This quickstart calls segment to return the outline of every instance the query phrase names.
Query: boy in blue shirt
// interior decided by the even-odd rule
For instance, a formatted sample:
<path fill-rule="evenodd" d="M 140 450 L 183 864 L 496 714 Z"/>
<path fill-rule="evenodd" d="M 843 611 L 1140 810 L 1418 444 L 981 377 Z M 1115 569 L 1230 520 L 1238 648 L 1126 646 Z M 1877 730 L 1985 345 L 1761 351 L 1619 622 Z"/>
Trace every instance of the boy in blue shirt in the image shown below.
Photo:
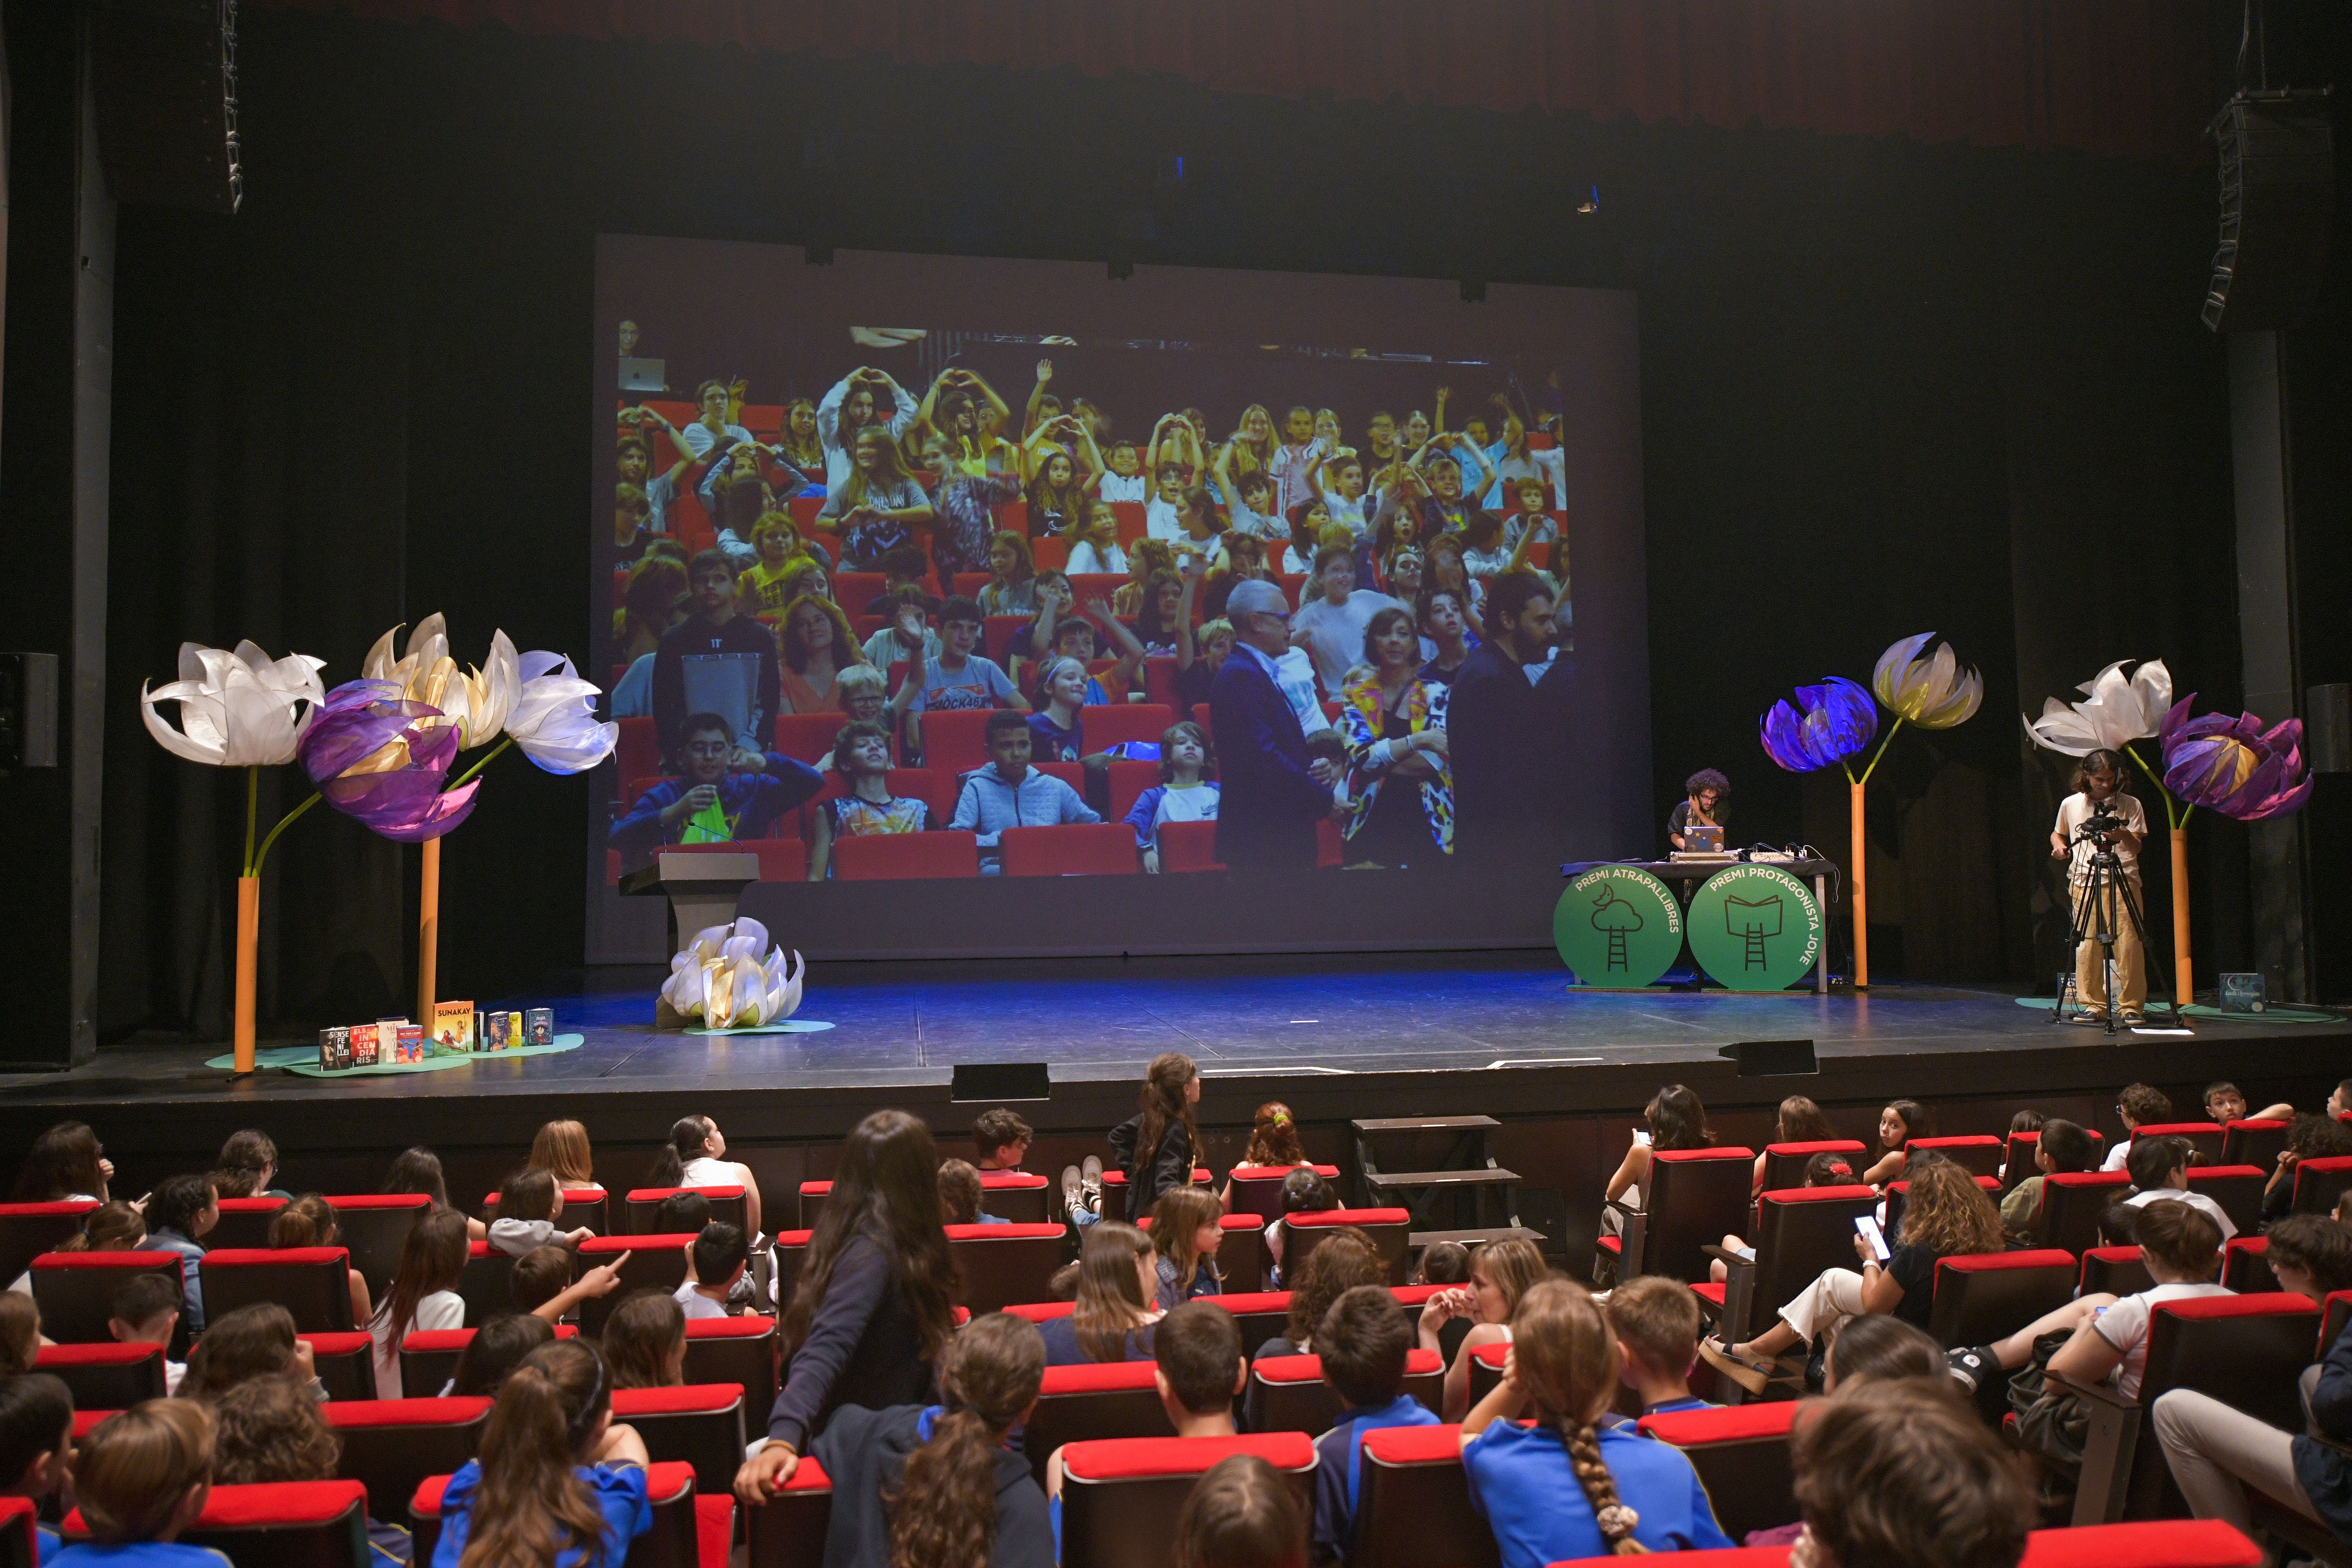
<path fill-rule="evenodd" d="M 1233 1437 L 1238 1431 L 1233 1410 L 1246 1381 L 1247 1364 L 1243 1356 L 1238 1328 L 1231 1312 L 1203 1299 L 1182 1303 L 1160 1319 L 1153 1334 L 1156 1386 L 1169 1420 L 1178 1437 Z M 1062 1450 L 1057 1447 L 1048 1459 L 1046 1485 L 1057 1558 L 1060 1554 L 1062 1522 Z M 1391 1314 L 1403 1321 L 1391 1304 Z"/>
<path fill-rule="evenodd" d="M 1603 1314 L 1619 1344 L 1621 1386 L 1639 1397 L 1642 1415 L 1717 1407 L 1693 1394 L 1686 1380 L 1698 1354 L 1701 1315 L 1696 1296 L 1685 1283 L 1654 1274 L 1626 1280 L 1611 1292 Z M 1633 1418 L 1615 1415 L 1605 1421 L 1608 1426 L 1631 1426 Z"/>
<path fill-rule="evenodd" d="M 229 1559 L 216 1550 L 175 1540 L 198 1521 L 210 1496 L 215 1458 L 214 1425 L 207 1406 L 194 1400 L 168 1399 L 145 1401 L 103 1422 L 82 1445 L 75 1468 L 77 1498 L 91 1541 L 67 1546 L 43 1562 L 68 1568 L 230 1568 Z"/>
<path fill-rule="evenodd" d="M 0 1497 L 23 1497 L 38 1503 L 55 1494 L 69 1474 L 75 1460 L 73 1437 L 74 1405 L 63 1381 L 48 1373 L 28 1373 L 0 1382 Z M 35 1523 L 36 1562 L 47 1563 L 61 1549 L 58 1532 L 47 1524 Z"/>
<path fill-rule="evenodd" d="M 1438 1425 L 1440 1417 L 1402 1389 L 1409 1352 L 1417 1340 L 1412 1321 L 1397 1310 L 1394 1297 L 1382 1286 L 1358 1286 L 1339 1296 L 1312 1336 L 1325 1379 L 1345 1402 L 1332 1427 L 1315 1441 L 1318 1457 L 1313 1536 L 1318 1558 L 1335 1557 L 1344 1561 L 1351 1552 L 1355 1510 L 1360 1494 L 1362 1444 L 1365 1433 L 1377 1428 Z"/>

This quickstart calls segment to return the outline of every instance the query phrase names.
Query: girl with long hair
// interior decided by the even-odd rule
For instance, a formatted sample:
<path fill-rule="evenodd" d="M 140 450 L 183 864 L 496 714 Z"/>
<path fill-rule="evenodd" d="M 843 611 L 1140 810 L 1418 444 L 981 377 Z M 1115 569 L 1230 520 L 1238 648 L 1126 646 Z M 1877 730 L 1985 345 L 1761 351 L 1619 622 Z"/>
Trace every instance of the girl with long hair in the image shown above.
<path fill-rule="evenodd" d="M 1331 1229 L 1298 1268 L 1291 1288 L 1288 1311 L 1282 1333 L 1264 1342 L 1253 1355 L 1252 1360 L 1313 1353 L 1312 1335 L 1331 1306 L 1345 1291 L 1361 1285 L 1384 1285 L 1387 1269 L 1367 1233 L 1350 1225 Z"/>
<path fill-rule="evenodd" d="M 451 1382 L 440 1391 L 442 1396 L 494 1396 L 509 1374 L 532 1352 L 554 1341 L 554 1325 L 541 1316 L 511 1312 L 494 1315 L 479 1326 L 460 1353 Z"/>
<path fill-rule="evenodd" d="M 816 405 L 806 396 L 796 396 L 788 402 L 775 444 L 768 450 L 784 471 L 791 495 L 822 495 L 825 493 L 826 460 L 817 433 Z"/>
<path fill-rule="evenodd" d="M 1777 1111 L 1772 1144 L 1836 1142 L 1838 1136 L 1824 1111 L 1811 1099 L 1801 1095 L 1785 1097 Z M 1762 1192 L 1769 1150 L 1756 1157 L 1750 1192 Z"/>
<path fill-rule="evenodd" d="M 56 1249 L 62 1252 L 124 1250 L 140 1250 L 148 1235 L 146 1222 L 139 1210 L 127 1202 L 110 1201 L 87 1215 L 81 1230 L 59 1244 Z"/>
<path fill-rule="evenodd" d="M 433 1568 L 621 1568 L 631 1542 L 653 1525 L 646 1482 L 646 1450 L 634 1428 L 613 1423 L 610 1377 L 596 1350 L 583 1341 L 560 1341 L 530 1352 L 499 1387 L 477 1458 L 457 1469 L 445 1490 Z"/>
<path fill-rule="evenodd" d="M 1053 1524 L 1047 1503 L 1026 1458 L 1007 1442 L 1035 1405 L 1046 1362 L 1038 1330 L 1022 1319 L 1000 1312 L 981 1317 L 955 1335 L 940 1363 L 941 1403 L 842 1410 L 813 1450 L 833 1482 L 835 1503 L 827 1526 L 824 1561 L 847 1568 L 1036 1568 L 1055 1562 Z"/>
<path fill-rule="evenodd" d="M 1160 832 L 1168 824 L 1214 821 L 1221 798 L 1221 787 L 1213 777 L 1214 766 L 1212 744 L 1202 725 L 1187 720 L 1170 726 L 1160 735 L 1160 784 L 1141 792 L 1123 820 L 1134 827 L 1145 873 L 1157 874 L 1160 871 Z"/>
<path fill-rule="evenodd" d="M 1446 1419 L 1458 1419 L 1469 1405 L 1469 1351 L 1483 1344 L 1513 1341 L 1512 1316 L 1528 1291 L 1549 1275 L 1534 1243 L 1516 1237 L 1490 1242 L 1472 1254 L 1469 1286 L 1437 1292 L 1427 1300 L 1418 1321 L 1419 1342 L 1424 1348 L 1445 1355 L 1448 1337 L 1444 1331 L 1451 1321 L 1466 1320 L 1473 1325 L 1453 1345 L 1441 1402 Z"/>
<path fill-rule="evenodd" d="M 1455 592 L 1470 636 L 1483 640 L 1485 635 L 1482 616 L 1485 600 L 1485 585 L 1470 576 L 1464 556 L 1464 545 L 1458 534 L 1441 533 L 1430 538 L 1424 549 L 1424 594 L 1444 589 Z"/>
<path fill-rule="evenodd" d="M 1854 1238 L 1861 1271 L 1829 1268 L 1780 1311 L 1780 1321 L 1752 1342 L 1728 1347 L 1731 1358 L 1753 1366 L 1769 1363 L 1799 1344 L 1811 1345 L 1818 1334 L 1844 1318 L 1864 1314 L 1891 1314 L 1923 1329 L 1929 1323 L 1937 1262 L 1947 1257 L 1998 1253 L 2006 1242 L 1998 1208 L 1970 1175 L 1953 1161 L 1928 1152 L 1911 1162 L 1901 1227 L 1883 1264 L 1863 1235 Z"/>
<path fill-rule="evenodd" d="M 1048 1365 L 1067 1365 L 1149 1359 L 1153 1353 L 1150 1328 L 1161 1315 L 1154 1304 L 1160 1283 L 1152 1241 L 1140 1228 L 1116 1221 L 1104 1221 L 1087 1227 L 1076 1274 L 1074 1311 L 1069 1317 L 1048 1320 L 1042 1327 Z"/>
<path fill-rule="evenodd" d="M 593 1189 L 597 1186 L 593 1173 L 592 1146 L 584 1125 L 576 1120 L 562 1119 L 545 1122 L 534 1137 L 528 1162 L 530 1168 L 546 1170 L 555 1175 L 560 1185 L 567 1190 Z"/>
<path fill-rule="evenodd" d="M 37 1138 L 25 1161 L 13 1193 L 13 1201 L 23 1203 L 69 1202 L 108 1202 L 108 1185 L 115 1169 L 94 1131 L 85 1122 L 68 1121 L 50 1127 Z"/>
<path fill-rule="evenodd" d="M 877 1408 L 930 1402 L 934 1368 L 952 1331 L 956 1271 L 948 1251 L 937 1191 L 938 1157 L 927 1124 L 905 1111 L 887 1109 L 866 1116 L 845 1140 L 829 1194 L 778 1332 L 788 1363 L 786 1384 L 770 1414 L 767 1444 L 738 1471 L 735 1491 L 746 1503 L 761 1504 L 790 1477 L 808 1442 L 845 1404 Z"/>
<path fill-rule="evenodd" d="M 1300 1506 L 1288 1480 L 1265 1459 L 1250 1454 L 1233 1454 L 1213 1465 L 1189 1492 L 1178 1519 L 1172 1560 L 1175 1568 L 1307 1568 L 1308 1512 Z"/>
<path fill-rule="evenodd" d="M 1235 485 L 1245 473 L 1271 473 L 1280 445 L 1270 412 L 1263 404 L 1252 404 L 1243 410 L 1232 437 L 1219 448 L 1213 466 L 1219 492 L 1229 497 L 1236 494 Z"/>
<path fill-rule="evenodd" d="M 931 500 L 902 463 L 898 443 L 886 428 L 871 426 L 858 433 L 852 449 L 852 469 L 831 491 L 817 519 L 818 524 L 834 523 L 839 528 L 844 565 L 860 571 L 878 570 L 883 555 L 911 542 L 913 526 L 930 523 L 936 514 Z"/>
<path fill-rule="evenodd" d="M 450 1208 L 436 1206 L 418 1217 L 408 1233 L 387 1295 L 367 1324 L 374 1342 L 373 1365 L 378 1398 L 394 1399 L 404 1397 L 399 1355 L 399 1345 L 410 1332 L 457 1329 L 464 1326 L 465 1304 L 455 1289 L 470 1254 L 466 1216 Z"/>
<path fill-rule="evenodd" d="M 787 711 L 800 713 L 837 710 L 835 685 L 840 671 L 866 662 L 845 614 L 832 601 L 805 595 L 793 601 L 784 612 L 781 639 L 783 668 L 780 673 L 780 686 Z"/>
<path fill-rule="evenodd" d="M 338 1244 L 341 1230 L 332 1207 L 320 1194 L 307 1194 L 293 1199 L 272 1217 L 268 1237 L 273 1249 L 332 1247 Z M 372 1297 L 367 1281 L 357 1268 L 346 1268 L 353 1325 L 365 1326 L 373 1315 Z"/>
<path fill-rule="evenodd" d="M 215 1482 L 222 1486 L 333 1480 L 341 1451 L 340 1440 L 323 1417 L 318 1402 L 304 1390 L 282 1379 L 257 1379 L 240 1384 L 211 1401 L 217 1444 Z"/>
<path fill-rule="evenodd" d="M 1906 1162 L 1906 1145 L 1911 1140 L 1935 1136 L 1935 1124 L 1932 1111 L 1916 1100 L 1906 1099 L 1891 1101 L 1882 1111 L 1877 1132 L 1882 1156 L 1863 1173 L 1862 1181 L 1879 1188 L 1905 1175 Z"/>
<path fill-rule="evenodd" d="M 1202 1149 L 1194 1111 L 1201 1091 L 1198 1068 L 1191 1058 L 1181 1053 L 1168 1051 L 1150 1062 L 1141 1089 L 1139 1113 L 1110 1130 L 1108 1136 L 1118 1167 L 1128 1174 L 1129 1214 L 1146 1213 L 1165 1190 L 1191 1185 L 1192 1171 Z"/>
<path fill-rule="evenodd" d="M 1034 557 L 1027 538 L 1013 531 L 1000 531 L 992 537 L 989 551 L 990 581 L 982 587 L 976 599 L 984 616 L 1033 615 L 1036 608 Z"/>
<path fill-rule="evenodd" d="M 1134 617 L 1142 613 L 1147 595 L 1146 584 L 1156 571 L 1175 572 L 1175 559 L 1167 541 L 1154 538 L 1138 539 L 1126 552 L 1129 581 L 1120 584 L 1111 597 L 1111 608 L 1121 617 Z"/>
<path fill-rule="evenodd" d="M 1262 1103 L 1255 1111 L 1252 1133 L 1241 1163 L 1258 1168 L 1281 1168 L 1308 1163 L 1300 1140 L 1294 1113 L 1285 1102 L 1272 1101 Z"/>
<path fill-rule="evenodd" d="M 1522 1295 L 1511 1321 L 1511 1345 L 1502 1380 L 1465 1418 L 1461 1429 L 1462 1461 L 1472 1497 L 1492 1529 L 1503 1568 L 1536 1568 L 1566 1559 L 1731 1547 L 1687 1458 L 1678 1450 L 1625 1426 L 1601 1426 L 1619 1385 L 1620 1354 L 1615 1337 L 1588 1290 L 1564 1280 L 1544 1280 Z M 1538 1419 L 1524 1429 L 1513 1418 L 1531 1400 Z"/>
<path fill-rule="evenodd" d="M 1129 628 L 1148 657 L 1172 658 L 1177 650 L 1177 627 L 1183 610 L 1184 582 L 1173 569 L 1163 567 L 1151 570 L 1142 584 L 1134 621 Z M 1139 551 L 1143 544 L 1161 542 L 1142 540 L 1138 545 Z"/>
<path fill-rule="evenodd" d="M 1716 1142 L 1698 1095 L 1685 1086 L 1675 1084 L 1661 1089 L 1643 1110 L 1645 1128 L 1634 1130 L 1631 1147 L 1607 1185 L 1601 1225 L 1602 1234 L 1618 1234 L 1623 1217 L 1617 1205 L 1631 1193 L 1630 1208 L 1645 1210 L 1653 1152 L 1691 1150 L 1710 1147 Z"/>
<path fill-rule="evenodd" d="M 762 1201 L 756 1178 L 747 1164 L 727 1159 L 727 1142 L 714 1121 L 707 1116 L 690 1114 L 674 1122 L 665 1146 L 656 1155 L 647 1173 L 646 1185 L 661 1188 L 740 1186 L 743 1190 L 746 1206 L 745 1234 L 755 1243 L 762 1235 Z"/>
<path fill-rule="evenodd" d="M 1450 688 L 1421 679 L 1421 643 L 1412 613 L 1401 605 L 1376 609 L 1366 624 L 1362 654 L 1370 669 L 1340 690 L 1339 731 L 1348 751 L 1347 782 L 1353 809 L 1343 827 L 1348 864 L 1382 867 L 1424 865 L 1452 850 L 1454 807 L 1445 724 Z"/>
<path fill-rule="evenodd" d="M 681 1305 L 671 1294 L 647 1288 L 632 1292 L 614 1308 L 604 1327 L 601 1344 L 614 1388 L 636 1389 L 682 1385 L 686 1345 L 686 1319 Z"/>
<path fill-rule="evenodd" d="M 224 1143 L 213 1173 L 215 1188 L 221 1197 L 284 1196 L 289 1194 L 273 1192 L 270 1185 L 278 1172 L 278 1151 L 268 1133 L 256 1130 L 244 1130 L 232 1134 Z"/>
<path fill-rule="evenodd" d="M 1044 427 L 1031 438 L 1030 466 L 1033 474 L 1027 492 L 1029 534 L 1032 539 L 1058 535 L 1078 538 L 1077 526 L 1087 519 L 1093 498 L 1092 478 L 1071 452 L 1049 447 L 1040 451 L 1036 445 L 1048 430 L 1056 430 L 1066 436 L 1076 422 L 1066 419 Z"/>
<path fill-rule="evenodd" d="M 1223 1204 L 1206 1189 L 1187 1186 L 1164 1192 L 1153 1208 L 1151 1232 L 1157 1250 L 1155 1303 L 1163 1313 L 1188 1300 L 1222 1294 L 1222 1276 L 1215 1258 L 1222 1237 Z"/>
<path fill-rule="evenodd" d="M 1110 502 L 1082 501 L 1071 515 L 1066 535 L 1072 541 L 1066 560 L 1066 572 L 1075 576 L 1116 574 L 1130 571 L 1132 556 L 1118 542 L 1118 519 Z"/>
<path fill-rule="evenodd" d="M 384 1194 L 409 1194 L 428 1196 L 436 1206 L 450 1207 L 442 1163 L 435 1152 L 424 1146 L 412 1146 L 394 1159 L 378 1193 Z M 469 1239 L 478 1240 L 487 1237 L 487 1225 L 482 1220 L 468 1217 L 466 1221 Z"/>
<path fill-rule="evenodd" d="M 227 1312 L 204 1334 L 192 1350 L 176 1397 L 213 1398 L 239 1384 L 258 1378 L 278 1378 L 308 1388 L 314 1377 L 310 1346 L 298 1339 L 294 1319 L 283 1306 L 274 1303 L 255 1303 Z"/>

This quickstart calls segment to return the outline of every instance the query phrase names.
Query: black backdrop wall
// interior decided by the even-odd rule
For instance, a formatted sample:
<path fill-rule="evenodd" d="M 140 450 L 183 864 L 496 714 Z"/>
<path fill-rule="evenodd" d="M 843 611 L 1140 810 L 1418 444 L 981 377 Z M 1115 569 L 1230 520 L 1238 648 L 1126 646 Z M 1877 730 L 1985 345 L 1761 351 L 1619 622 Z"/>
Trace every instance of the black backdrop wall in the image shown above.
<path fill-rule="evenodd" d="M 976 254 L 1090 258 L 1120 245 L 1147 261 L 1613 285 L 1640 290 L 1658 811 L 1698 764 L 1734 773 L 1739 835 L 1844 846 L 1843 791 L 1776 773 L 1755 748 L 1755 717 L 1793 682 L 1866 668 L 1895 636 L 1934 628 L 1987 674 L 1983 715 L 1948 735 L 1905 735 L 1874 794 L 1874 956 L 1914 978 L 2028 978 L 2057 963 L 2042 851 L 2059 770 L 2025 753 L 2013 717 L 2121 656 L 2166 656 L 2182 684 L 2227 703 L 2238 689 L 2223 355 L 2194 314 L 2211 244 L 2211 172 L 2049 153 L 1217 95 L 1165 81 L 873 66 L 682 46 L 613 45 L 247 10 L 238 56 L 247 198 L 235 219 L 125 208 L 120 235 L 101 1030 L 223 1029 L 240 792 L 158 751 L 139 729 L 138 682 L 166 678 L 181 638 L 314 652 L 342 679 L 383 627 L 444 610 L 461 650 L 502 625 L 520 645 L 579 651 L 593 504 L 576 411 L 588 377 L 592 238 L 600 229 Z M 586 790 L 506 760 L 444 858 L 443 994 L 489 997 L 579 959 Z M 408 992 L 415 858 L 318 812 L 280 841 L 265 888 L 263 1013 L 286 1026 L 360 1016 Z M 2247 956 L 2241 838 L 2229 824 L 2200 824 L 2194 875 L 2200 964 Z M 1187 155 L 1182 188 L 1155 182 L 1158 153 Z"/>

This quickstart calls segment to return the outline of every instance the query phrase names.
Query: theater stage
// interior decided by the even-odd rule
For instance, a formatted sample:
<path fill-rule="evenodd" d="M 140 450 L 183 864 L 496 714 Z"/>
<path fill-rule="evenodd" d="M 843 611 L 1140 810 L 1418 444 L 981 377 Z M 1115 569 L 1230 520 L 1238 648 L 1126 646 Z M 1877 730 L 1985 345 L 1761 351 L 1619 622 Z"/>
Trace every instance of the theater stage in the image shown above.
<path fill-rule="evenodd" d="M 579 1115 L 604 1142 L 651 1143 L 688 1110 L 715 1115 L 739 1144 L 832 1140 L 876 1105 L 904 1104 L 951 1127 L 970 1119 L 949 1093 L 959 1063 L 1048 1062 L 1052 1098 L 1022 1107 L 1040 1131 L 1093 1135 L 1132 1111 L 1136 1081 L 1151 1056 L 1181 1049 L 1204 1069 L 1203 1125 L 1243 1128 L 1258 1100 L 1283 1098 L 1310 1124 L 1369 1116 L 1468 1113 L 1569 1119 L 1633 1115 L 1662 1081 L 1687 1081 L 1725 1115 L 1770 1107 L 1788 1092 L 1854 1106 L 1901 1094 L 1931 1101 L 2105 1096 L 2133 1078 L 2172 1086 L 2228 1075 L 2259 1099 L 2334 1081 L 2352 1062 L 2352 1024 L 2200 1020 L 2194 1037 L 2132 1036 L 2054 1025 L 2000 990 L 1889 984 L 1854 993 L 1580 992 L 1548 952 L 1465 954 L 1117 959 L 818 965 L 798 1016 L 834 1024 L 824 1033 L 698 1037 L 652 1029 L 654 970 L 601 970 L 497 1005 L 551 1005 L 561 1030 L 585 1036 L 580 1049 L 418 1075 L 319 1079 L 270 1071 L 236 1083 L 200 1064 L 223 1047 L 125 1046 L 69 1074 L 0 1078 L 0 1143 L 21 1148 L 39 1127 L 70 1115 L 101 1126 L 111 1145 L 194 1144 L 258 1120 L 278 1138 L 333 1147 L 512 1144 L 545 1116 Z M 1721 1047 L 1752 1040 L 1811 1040 L 1820 1060 L 1816 1075 L 1742 1078 Z"/>

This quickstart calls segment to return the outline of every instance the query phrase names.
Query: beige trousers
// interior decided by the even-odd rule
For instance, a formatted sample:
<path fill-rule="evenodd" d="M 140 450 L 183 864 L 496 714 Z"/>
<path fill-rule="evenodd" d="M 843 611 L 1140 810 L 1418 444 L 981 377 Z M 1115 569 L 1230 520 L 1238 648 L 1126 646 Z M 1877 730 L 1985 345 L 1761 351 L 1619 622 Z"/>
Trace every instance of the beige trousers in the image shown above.
<path fill-rule="evenodd" d="M 2142 1011 L 2147 994 L 2143 948 L 2140 939 L 2122 904 L 2119 889 L 2111 888 L 2100 909 L 2086 910 L 2094 889 L 2084 886 L 2073 888 L 2076 925 L 2087 931 L 2112 931 L 2115 936 L 2114 952 L 2122 1011 L 2127 1014 Z M 2104 1015 L 2108 1009 L 2105 976 L 2105 948 L 2098 942 L 2085 938 L 2079 945 L 2075 953 L 2077 996 L 2094 1015 Z M 2137 875 L 2127 879 L 2133 900 L 2145 909 Z"/>

